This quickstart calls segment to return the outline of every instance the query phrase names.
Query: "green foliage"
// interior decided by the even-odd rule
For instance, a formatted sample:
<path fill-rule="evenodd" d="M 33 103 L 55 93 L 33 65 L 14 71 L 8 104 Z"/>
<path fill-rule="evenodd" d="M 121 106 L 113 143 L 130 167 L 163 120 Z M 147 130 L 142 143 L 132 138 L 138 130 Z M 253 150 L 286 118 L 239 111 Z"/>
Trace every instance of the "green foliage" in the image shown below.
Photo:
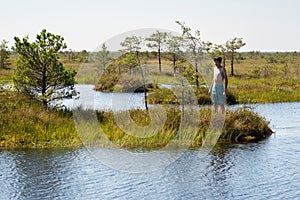
<path fill-rule="evenodd" d="M 130 37 L 126 37 L 122 43 L 121 41 L 120 45 L 123 47 L 122 51 L 124 52 L 128 52 L 133 53 L 137 52 L 141 49 L 140 45 L 142 41 L 142 38 L 137 36 L 128 36 Z"/>
<path fill-rule="evenodd" d="M 96 53 L 96 64 L 98 69 L 97 71 L 98 77 L 100 74 L 100 72 L 104 72 L 103 71 L 112 59 L 110 55 L 110 52 L 108 51 L 106 46 L 105 43 L 103 43 L 101 49 L 101 50 Z"/>
<path fill-rule="evenodd" d="M 237 95 L 233 93 L 231 89 L 229 90 L 227 90 L 227 95 L 226 93 L 227 100 L 227 104 L 232 105 L 240 103 L 237 98 Z"/>
<path fill-rule="evenodd" d="M 58 59 L 58 54 L 61 50 L 66 48 L 66 44 L 63 42 L 64 40 L 61 36 L 50 33 L 43 29 L 40 34 L 36 36 L 36 42 L 29 42 L 27 36 L 22 39 L 15 37 L 15 49 L 19 56 L 17 60 L 17 68 L 14 77 L 14 83 L 17 90 L 32 98 L 42 102 L 46 106 L 51 102 L 60 99 L 72 97 L 76 94 L 73 88 L 75 81 L 74 77 L 77 73 L 73 70 L 66 70 L 62 63 Z"/>
<path fill-rule="evenodd" d="M 245 45 L 247 44 L 243 42 L 243 38 L 240 38 L 236 37 L 232 39 L 231 39 L 226 42 L 226 46 L 227 50 L 231 53 L 233 52 L 234 53 L 239 49 Z"/>
<path fill-rule="evenodd" d="M 146 45 L 149 47 L 155 50 L 157 50 L 157 52 L 161 52 L 161 50 L 165 44 L 166 43 L 168 34 L 165 32 L 161 32 L 157 30 L 156 32 L 152 34 L 147 38 L 146 37 L 146 41 L 148 41 L 150 42 Z"/>
<path fill-rule="evenodd" d="M 114 90 L 115 87 L 118 83 L 119 79 L 125 74 L 132 71 L 130 70 L 138 66 L 138 61 L 136 57 L 135 53 L 125 53 L 116 59 L 107 66 L 104 71 L 98 82 L 97 87 L 96 85 L 96 90 L 101 91 L 109 92 Z M 123 87 L 129 86 L 125 84 Z"/>
<path fill-rule="evenodd" d="M 267 59 L 268 63 L 272 63 L 274 64 L 279 63 L 283 64 L 287 62 L 288 55 L 284 53 L 280 53 L 276 52 L 277 53 L 273 53 L 266 56 L 266 61 Z"/>
<path fill-rule="evenodd" d="M 151 93 L 150 92 L 147 99 L 149 104 L 179 104 L 179 101 L 174 93 L 170 90 L 166 88 L 160 88 Z"/>
<path fill-rule="evenodd" d="M 11 64 L 9 58 L 10 58 L 10 54 L 11 54 L 9 50 L 7 45 L 9 41 L 3 40 L 0 45 L 0 68 L 9 68 Z"/>
<path fill-rule="evenodd" d="M 125 58 L 121 60 L 118 64 L 118 65 L 125 66 L 125 69 L 129 70 L 130 74 L 132 70 L 132 69 L 136 67 L 138 67 L 139 63 L 139 62 L 136 55 L 132 53 L 127 53 L 126 55 L 125 53 Z"/>

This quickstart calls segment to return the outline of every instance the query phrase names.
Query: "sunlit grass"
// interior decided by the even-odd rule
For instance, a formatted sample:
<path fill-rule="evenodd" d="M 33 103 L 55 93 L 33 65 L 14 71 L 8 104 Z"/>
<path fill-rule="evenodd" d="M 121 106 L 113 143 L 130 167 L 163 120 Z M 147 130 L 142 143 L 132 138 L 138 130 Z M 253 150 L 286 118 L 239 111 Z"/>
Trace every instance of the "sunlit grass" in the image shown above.
<path fill-rule="evenodd" d="M 3 147 L 40 147 L 80 146 L 81 144 L 76 131 L 71 112 L 60 111 L 55 109 L 46 109 L 40 104 L 34 101 L 28 99 L 19 94 L 13 92 L 0 90 L 1 94 L 0 103 L 0 146 Z"/>
<path fill-rule="evenodd" d="M 289 102 L 300 101 L 300 84 L 298 79 L 290 77 L 285 79 L 277 76 L 276 77 L 266 78 L 268 79 L 263 78 L 255 79 L 244 79 L 231 77 L 229 80 L 233 82 L 230 89 L 236 98 L 239 103 L 265 103 L 270 102 L 268 103 L 283 102 Z"/>

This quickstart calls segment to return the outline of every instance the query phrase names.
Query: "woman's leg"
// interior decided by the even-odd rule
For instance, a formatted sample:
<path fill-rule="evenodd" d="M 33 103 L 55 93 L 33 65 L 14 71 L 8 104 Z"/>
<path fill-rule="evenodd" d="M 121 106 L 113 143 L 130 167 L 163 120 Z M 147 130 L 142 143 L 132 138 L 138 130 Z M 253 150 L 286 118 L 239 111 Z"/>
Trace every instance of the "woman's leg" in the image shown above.
<path fill-rule="evenodd" d="M 225 112 L 225 105 L 223 104 L 221 105 L 220 105 L 222 113 L 223 115 Z"/>
<path fill-rule="evenodd" d="M 214 104 L 214 112 L 216 113 L 218 110 L 218 105 L 216 104 Z"/>

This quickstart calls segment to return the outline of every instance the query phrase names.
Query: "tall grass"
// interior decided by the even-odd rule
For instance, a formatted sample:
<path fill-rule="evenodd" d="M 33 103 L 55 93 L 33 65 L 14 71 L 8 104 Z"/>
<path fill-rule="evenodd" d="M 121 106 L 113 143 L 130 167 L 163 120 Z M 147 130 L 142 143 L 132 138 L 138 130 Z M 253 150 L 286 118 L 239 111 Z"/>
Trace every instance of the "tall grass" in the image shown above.
<path fill-rule="evenodd" d="M 293 78 L 291 77 L 287 79 L 279 77 L 273 77 L 266 79 L 265 78 L 251 79 L 231 77 L 230 80 L 234 86 L 231 86 L 230 89 L 235 97 L 239 103 L 264 103 L 271 102 L 269 103 L 282 102 L 289 102 L 300 101 L 300 84 L 299 79 Z"/>
<path fill-rule="evenodd" d="M 49 146 L 51 147 L 58 146 L 56 147 L 69 146 L 80 146 L 81 142 L 76 132 L 75 126 L 73 121 L 71 112 L 54 109 L 45 109 L 42 105 L 19 94 L 5 90 L 0 90 L 0 147 L 45 147 Z"/>

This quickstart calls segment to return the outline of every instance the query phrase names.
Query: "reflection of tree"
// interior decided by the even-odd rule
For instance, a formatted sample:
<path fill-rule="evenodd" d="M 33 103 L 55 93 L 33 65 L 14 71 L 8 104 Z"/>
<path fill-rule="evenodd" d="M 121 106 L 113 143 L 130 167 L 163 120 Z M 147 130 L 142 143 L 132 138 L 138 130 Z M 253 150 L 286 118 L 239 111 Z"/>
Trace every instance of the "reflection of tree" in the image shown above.
<path fill-rule="evenodd" d="M 234 165 L 231 151 L 233 147 L 216 147 L 212 150 L 211 154 L 210 165 L 208 166 L 207 175 L 210 179 L 211 183 L 211 187 L 215 189 L 212 193 L 217 193 L 216 195 L 220 196 L 221 194 L 221 198 L 228 199 L 232 198 L 232 196 L 230 196 L 232 187 L 236 187 L 232 185 L 231 185 L 230 181 L 232 174 L 231 169 Z"/>

